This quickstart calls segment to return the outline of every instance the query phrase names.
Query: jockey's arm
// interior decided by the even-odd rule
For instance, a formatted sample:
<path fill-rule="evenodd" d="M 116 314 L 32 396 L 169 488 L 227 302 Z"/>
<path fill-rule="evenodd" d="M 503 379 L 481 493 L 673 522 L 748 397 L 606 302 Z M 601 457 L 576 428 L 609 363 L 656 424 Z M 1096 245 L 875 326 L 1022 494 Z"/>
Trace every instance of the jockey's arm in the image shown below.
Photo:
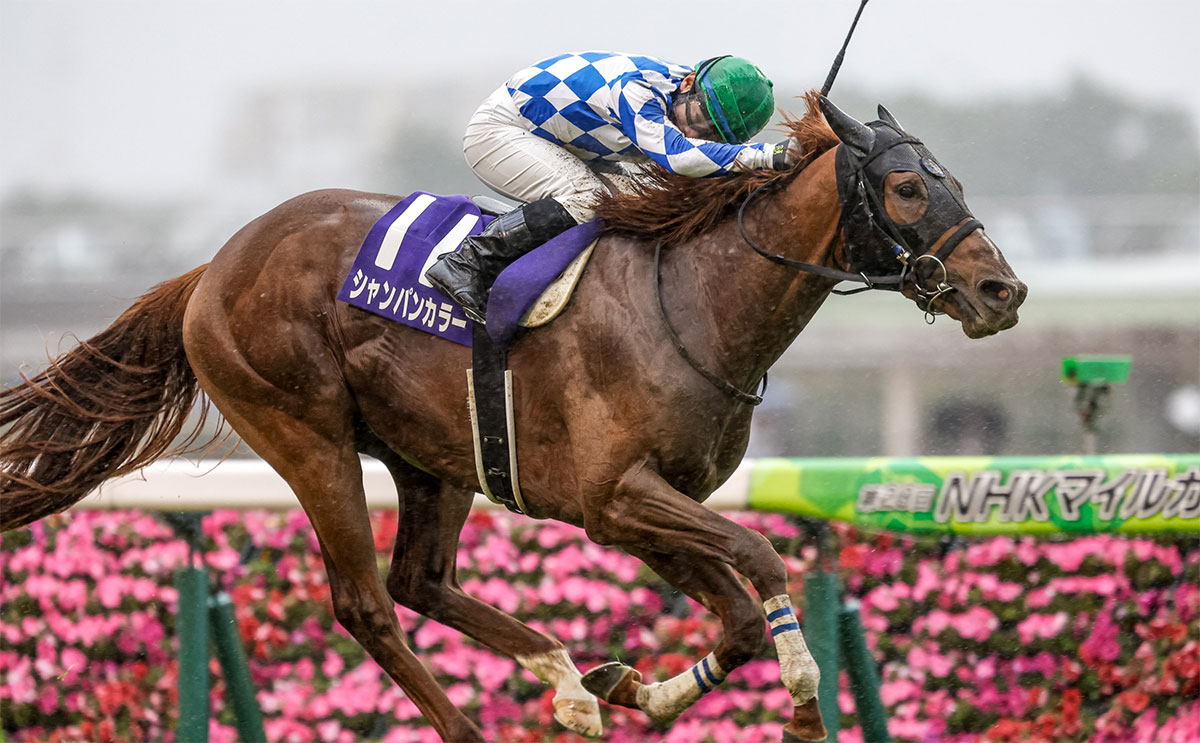
<path fill-rule="evenodd" d="M 699 177 L 739 170 L 772 168 L 773 145 L 760 143 L 744 144 L 728 144 L 687 137 L 668 117 L 669 102 L 661 91 L 635 80 L 623 85 L 618 96 L 620 127 L 622 131 L 638 149 L 667 170 L 684 176 Z"/>

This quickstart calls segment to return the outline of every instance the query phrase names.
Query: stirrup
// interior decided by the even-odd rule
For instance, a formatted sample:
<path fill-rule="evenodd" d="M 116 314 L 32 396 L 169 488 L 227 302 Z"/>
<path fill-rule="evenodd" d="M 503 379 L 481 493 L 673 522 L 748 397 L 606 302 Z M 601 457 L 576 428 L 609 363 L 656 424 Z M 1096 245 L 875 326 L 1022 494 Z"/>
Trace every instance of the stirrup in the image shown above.
<path fill-rule="evenodd" d="M 486 318 L 465 303 L 460 301 L 455 296 L 455 300 L 460 306 L 470 320 L 481 325 L 486 325 Z"/>

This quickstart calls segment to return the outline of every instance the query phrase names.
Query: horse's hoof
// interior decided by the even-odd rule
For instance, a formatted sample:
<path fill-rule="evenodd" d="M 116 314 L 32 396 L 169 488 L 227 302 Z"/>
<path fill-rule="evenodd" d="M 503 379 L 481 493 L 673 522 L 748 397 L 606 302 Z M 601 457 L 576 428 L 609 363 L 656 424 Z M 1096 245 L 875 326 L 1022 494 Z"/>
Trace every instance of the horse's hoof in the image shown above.
<path fill-rule="evenodd" d="M 792 719 L 783 726 L 782 743 L 823 743 L 827 740 L 828 732 L 823 722 L 817 697 L 815 695 L 803 704 L 795 707 Z"/>
<path fill-rule="evenodd" d="M 597 701 L 593 698 L 583 699 L 576 699 L 556 697 L 554 701 L 555 719 L 570 730 L 586 737 L 594 738 L 600 736 L 603 731 L 601 718 Z"/>
<path fill-rule="evenodd" d="M 634 669 L 619 662 L 609 662 L 593 668 L 583 675 L 582 684 L 586 690 L 609 703 L 637 709 L 636 691 L 642 675 Z"/>
<path fill-rule="evenodd" d="M 781 743 L 825 743 L 827 740 L 827 734 L 822 730 L 820 734 L 815 737 L 810 737 L 798 735 L 789 731 L 785 725 L 782 731 L 782 736 Z"/>

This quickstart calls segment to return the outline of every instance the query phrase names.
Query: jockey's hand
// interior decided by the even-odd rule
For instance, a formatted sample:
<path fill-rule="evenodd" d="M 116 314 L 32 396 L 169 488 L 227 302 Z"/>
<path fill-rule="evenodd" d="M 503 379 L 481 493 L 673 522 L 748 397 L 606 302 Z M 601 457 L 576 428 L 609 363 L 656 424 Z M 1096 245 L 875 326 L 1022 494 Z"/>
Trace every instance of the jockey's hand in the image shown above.
<path fill-rule="evenodd" d="M 774 145 L 772 163 L 772 169 L 780 171 L 789 169 L 795 165 L 799 158 L 800 151 L 798 142 L 794 138 L 789 138 Z"/>

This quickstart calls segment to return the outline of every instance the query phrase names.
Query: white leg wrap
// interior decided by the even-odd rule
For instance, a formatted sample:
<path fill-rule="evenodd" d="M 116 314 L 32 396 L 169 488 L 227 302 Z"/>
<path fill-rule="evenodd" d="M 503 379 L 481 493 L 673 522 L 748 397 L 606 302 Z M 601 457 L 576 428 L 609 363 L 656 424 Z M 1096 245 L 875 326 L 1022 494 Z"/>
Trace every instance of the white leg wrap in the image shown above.
<path fill-rule="evenodd" d="M 666 681 L 639 687 L 636 693 L 637 705 L 652 718 L 660 722 L 671 722 L 703 695 L 709 692 L 724 680 L 727 674 L 719 665 L 714 654 L 711 653 L 689 670 Z"/>
<path fill-rule="evenodd" d="M 522 666 L 533 673 L 539 680 L 555 689 L 554 707 L 556 719 L 569 729 L 589 737 L 599 736 L 603 730 L 597 698 L 585 689 L 581 682 L 582 676 L 564 648 L 532 656 L 516 656 L 515 660 Z"/>
<path fill-rule="evenodd" d="M 771 633 L 776 646 L 781 668 L 781 679 L 791 695 L 796 706 L 802 705 L 817 695 L 820 671 L 806 644 L 789 598 L 786 594 L 774 597 L 763 603 L 771 629 Z"/>

